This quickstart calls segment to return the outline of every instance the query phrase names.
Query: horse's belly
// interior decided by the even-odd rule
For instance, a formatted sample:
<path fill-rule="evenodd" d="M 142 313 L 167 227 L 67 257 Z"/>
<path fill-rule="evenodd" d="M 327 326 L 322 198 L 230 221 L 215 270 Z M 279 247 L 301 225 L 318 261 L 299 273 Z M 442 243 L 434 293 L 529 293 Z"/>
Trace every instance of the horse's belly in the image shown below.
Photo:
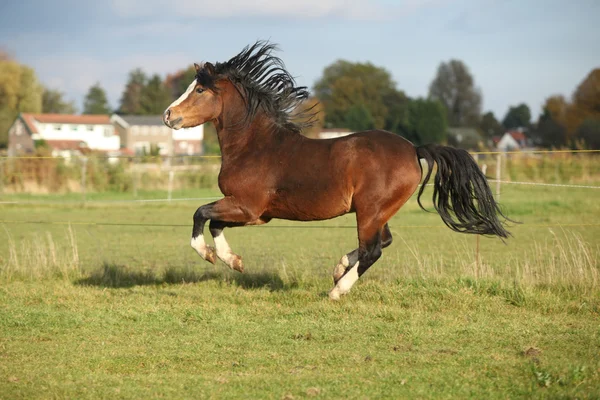
<path fill-rule="evenodd" d="M 283 190 L 278 190 L 276 194 L 272 198 L 267 209 L 263 215 L 266 217 L 302 221 L 309 221 L 329 219 L 339 216 L 351 211 L 351 199 L 347 196 L 336 194 L 331 192 L 327 193 L 311 193 L 295 194 L 287 192 Z"/>

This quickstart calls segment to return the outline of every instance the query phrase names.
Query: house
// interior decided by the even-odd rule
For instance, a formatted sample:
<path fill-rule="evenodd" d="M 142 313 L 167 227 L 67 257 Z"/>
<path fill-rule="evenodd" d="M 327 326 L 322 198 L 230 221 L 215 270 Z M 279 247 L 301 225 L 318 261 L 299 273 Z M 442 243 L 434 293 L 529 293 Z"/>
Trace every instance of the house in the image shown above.
<path fill-rule="evenodd" d="M 108 115 L 80 115 L 58 114 L 38 114 L 20 113 L 9 129 L 8 142 L 8 151 L 10 155 L 15 155 L 34 152 L 36 142 L 44 142 L 51 149 L 54 156 L 68 156 L 72 153 L 79 153 L 92 150 L 107 152 L 120 150 L 120 139 L 115 133 L 115 129 Z"/>
<path fill-rule="evenodd" d="M 318 139 L 328 139 L 341 137 L 349 135 L 352 133 L 349 129 L 343 128 L 330 128 L 326 129 L 321 129 L 317 136 Z"/>
<path fill-rule="evenodd" d="M 110 119 L 114 124 L 120 138 L 122 148 L 134 154 L 149 154 L 153 147 L 158 148 L 159 154 L 164 155 L 190 155 L 203 153 L 203 146 L 204 126 L 202 125 L 193 128 L 174 130 L 164 125 L 161 115 L 150 115 L 146 116 L 130 115 L 121 115 L 113 114 Z"/>
<path fill-rule="evenodd" d="M 501 138 L 496 137 L 494 141 L 498 150 L 503 151 L 510 151 L 519 150 L 527 147 L 527 138 L 522 130 L 514 130 L 506 132 Z"/>

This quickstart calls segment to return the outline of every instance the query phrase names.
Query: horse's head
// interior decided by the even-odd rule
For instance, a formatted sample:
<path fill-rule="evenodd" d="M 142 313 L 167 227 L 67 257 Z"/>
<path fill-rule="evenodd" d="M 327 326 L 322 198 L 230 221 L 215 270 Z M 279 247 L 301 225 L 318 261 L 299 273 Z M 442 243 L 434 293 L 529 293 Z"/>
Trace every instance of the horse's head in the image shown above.
<path fill-rule="evenodd" d="M 167 108 L 163 114 L 163 122 L 171 128 L 176 129 L 194 127 L 218 118 L 222 111 L 223 107 L 222 99 L 213 80 L 204 83 L 200 76 L 214 74 L 214 67 L 211 63 L 206 63 L 202 66 L 194 64 L 197 74 L 195 78 L 184 93 Z"/>

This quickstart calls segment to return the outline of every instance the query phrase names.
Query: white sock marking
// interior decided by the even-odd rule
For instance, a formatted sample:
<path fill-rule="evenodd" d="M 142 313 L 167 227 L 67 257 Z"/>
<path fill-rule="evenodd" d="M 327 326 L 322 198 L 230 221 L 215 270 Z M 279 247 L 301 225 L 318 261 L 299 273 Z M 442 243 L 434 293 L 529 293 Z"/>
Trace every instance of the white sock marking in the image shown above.
<path fill-rule="evenodd" d="M 334 300 L 338 300 L 341 295 L 347 294 L 355 283 L 359 278 L 358 274 L 358 270 L 359 262 L 357 261 L 355 265 L 338 281 L 336 285 L 329 294 L 329 297 Z"/>
<path fill-rule="evenodd" d="M 188 87 L 185 93 L 184 93 L 170 105 L 167 109 L 174 107 L 178 105 L 186 99 L 191 93 L 194 89 L 196 85 L 196 79 L 194 79 Z"/>
<path fill-rule="evenodd" d="M 217 255 L 222 261 L 231 266 L 235 258 L 233 253 L 228 243 L 225 238 L 224 234 L 221 231 L 220 235 L 213 237 L 216 249 Z"/>
<path fill-rule="evenodd" d="M 198 254 L 203 258 L 207 257 L 206 256 L 206 246 L 203 234 L 198 235 L 196 238 L 192 237 L 191 242 L 191 247 L 195 249 Z"/>

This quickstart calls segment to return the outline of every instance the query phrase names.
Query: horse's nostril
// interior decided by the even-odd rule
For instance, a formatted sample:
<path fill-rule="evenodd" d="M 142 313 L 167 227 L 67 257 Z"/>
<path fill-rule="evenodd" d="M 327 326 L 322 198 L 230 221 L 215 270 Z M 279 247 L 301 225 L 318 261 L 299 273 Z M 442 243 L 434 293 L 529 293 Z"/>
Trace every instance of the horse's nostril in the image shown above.
<path fill-rule="evenodd" d="M 170 113 L 171 113 L 170 109 L 168 109 L 164 112 L 163 116 L 163 120 L 165 123 L 169 121 Z"/>

